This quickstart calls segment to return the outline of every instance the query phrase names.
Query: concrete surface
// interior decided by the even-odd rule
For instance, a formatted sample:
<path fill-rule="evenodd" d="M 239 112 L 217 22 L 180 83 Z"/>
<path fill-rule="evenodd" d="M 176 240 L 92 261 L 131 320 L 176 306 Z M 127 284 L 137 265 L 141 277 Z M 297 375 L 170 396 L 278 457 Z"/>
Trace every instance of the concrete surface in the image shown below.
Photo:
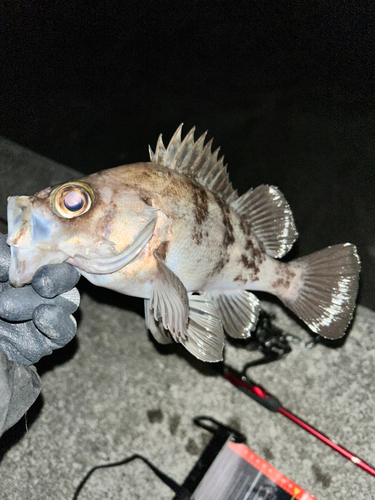
<path fill-rule="evenodd" d="M 81 280 L 79 287 L 82 292 L 78 334 L 68 346 L 40 362 L 37 366 L 43 381 L 43 394 L 25 418 L 1 439 L 0 500 L 70 500 L 81 478 L 94 465 L 119 460 L 137 451 L 179 482 L 184 480 L 210 437 L 205 431 L 194 426 L 191 419 L 203 413 L 238 428 L 246 435 L 250 448 L 320 500 L 375 499 L 375 479 L 280 415 L 270 413 L 210 371 L 209 366 L 195 360 L 181 346 L 159 347 L 151 340 L 144 324 L 141 301 L 96 288 Z M 360 305 L 351 331 L 344 344 L 336 348 L 320 344 L 311 351 L 297 345 L 283 361 L 252 369 L 253 378 L 279 397 L 286 407 L 370 463 L 375 463 L 374 437 L 375 433 L 374 410 L 375 313 Z M 73 171 L 21 148 L 7 140 L 0 140 L 1 183 L 0 188 L 0 216 L 4 218 L 6 195 L 31 194 L 36 190 L 75 176 Z M 96 472 L 82 491 L 79 500 L 170 498 L 174 495 L 141 462 Z M 263 308 L 276 312 L 278 325 L 305 340 L 309 335 L 283 308 L 269 302 L 262 302 Z M 226 350 L 227 362 L 238 368 L 258 354 L 228 344 Z"/>

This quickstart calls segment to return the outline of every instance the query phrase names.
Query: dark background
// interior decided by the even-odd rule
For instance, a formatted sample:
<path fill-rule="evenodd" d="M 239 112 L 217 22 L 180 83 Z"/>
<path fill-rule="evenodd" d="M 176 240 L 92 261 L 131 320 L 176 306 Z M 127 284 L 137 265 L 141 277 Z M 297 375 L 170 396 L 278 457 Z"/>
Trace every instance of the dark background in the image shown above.
<path fill-rule="evenodd" d="M 0 53 L 1 75 L 0 102 L 0 134 L 55 160 L 86 173 L 125 163 L 148 160 L 147 145 L 154 147 L 158 134 L 162 131 L 166 142 L 180 123 L 185 122 L 185 132 L 195 124 L 199 134 L 207 130 L 226 156 L 232 181 L 240 194 L 261 183 L 276 184 L 291 204 L 300 234 L 298 242 L 290 257 L 300 256 L 332 244 L 349 241 L 358 245 L 363 267 L 359 302 L 375 309 L 375 109 L 374 58 L 375 44 L 374 3 L 358 0 L 351 2 L 321 1 L 317 2 L 291 1 L 173 1 L 39 2 L 29 0 L 0 3 Z"/>

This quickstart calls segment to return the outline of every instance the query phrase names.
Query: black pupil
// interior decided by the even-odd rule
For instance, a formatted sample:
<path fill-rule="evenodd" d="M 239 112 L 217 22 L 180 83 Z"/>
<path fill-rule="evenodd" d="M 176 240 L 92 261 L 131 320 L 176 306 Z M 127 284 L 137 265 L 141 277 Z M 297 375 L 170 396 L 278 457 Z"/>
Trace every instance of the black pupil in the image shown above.
<path fill-rule="evenodd" d="M 67 209 L 72 212 L 76 212 L 80 210 L 81 210 L 84 205 L 84 199 L 82 195 L 82 194 L 76 192 L 72 192 L 67 194 L 64 200 L 64 204 Z"/>

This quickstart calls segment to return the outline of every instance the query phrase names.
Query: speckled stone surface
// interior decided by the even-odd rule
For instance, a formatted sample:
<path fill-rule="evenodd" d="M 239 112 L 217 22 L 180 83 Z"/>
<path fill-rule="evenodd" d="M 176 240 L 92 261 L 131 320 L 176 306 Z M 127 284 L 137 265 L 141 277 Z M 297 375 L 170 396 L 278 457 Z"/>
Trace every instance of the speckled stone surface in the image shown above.
<path fill-rule="evenodd" d="M 183 482 L 211 436 L 191 423 L 195 416 L 205 414 L 238 428 L 245 434 L 250 447 L 288 477 L 309 491 L 319 500 L 375 499 L 375 479 L 280 415 L 271 413 L 248 398 L 210 370 L 209 366 L 195 360 L 181 346 L 157 347 L 148 335 L 142 315 L 143 302 L 90 286 L 82 281 L 79 288 L 83 291 L 77 337 L 70 345 L 41 362 L 38 367 L 43 379 L 43 394 L 28 414 L 26 432 L 24 419 L 0 440 L 2 459 L 0 466 L 0 500 L 70 500 L 83 476 L 92 466 L 122 459 L 136 452 L 142 454 L 179 482 Z M 370 463 L 375 463 L 375 397 L 375 313 L 359 305 L 351 333 L 340 347 L 320 345 L 311 350 L 296 345 L 286 358 L 270 365 L 253 368 L 251 376 L 280 399 L 286 407 Z M 135 462 L 129 465 L 95 472 L 80 494 L 79 500 L 155 499 L 168 500 L 174 495 L 143 463 Z M 74 172 L 24 150 L 5 140 L 0 145 L 0 163 L 7 165 L 0 188 L 1 214 L 4 218 L 4 201 L 9 194 L 24 194 L 74 176 Z M 276 324 L 304 340 L 310 339 L 307 333 L 283 308 L 270 302 L 262 302 L 263 308 L 276 312 Z M 238 368 L 258 354 L 227 344 L 226 362 Z M 19 163 L 10 166 L 17 157 Z"/>

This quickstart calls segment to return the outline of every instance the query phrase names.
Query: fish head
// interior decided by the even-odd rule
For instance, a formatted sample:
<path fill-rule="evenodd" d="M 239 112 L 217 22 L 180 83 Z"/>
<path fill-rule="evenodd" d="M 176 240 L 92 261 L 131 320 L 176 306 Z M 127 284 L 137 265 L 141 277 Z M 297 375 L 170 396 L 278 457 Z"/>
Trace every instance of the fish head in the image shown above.
<path fill-rule="evenodd" d="M 151 238 L 156 222 L 156 209 L 146 204 L 134 189 L 121 190 L 121 182 L 114 184 L 113 180 L 94 174 L 82 180 L 68 182 L 52 188 L 47 188 L 32 196 L 12 196 L 8 198 L 7 216 L 8 220 L 8 244 L 11 248 L 11 260 L 9 272 L 10 283 L 17 287 L 30 283 L 37 270 L 43 265 L 60 263 L 65 261 L 90 274 L 110 274 L 122 268 L 137 256 Z"/>

